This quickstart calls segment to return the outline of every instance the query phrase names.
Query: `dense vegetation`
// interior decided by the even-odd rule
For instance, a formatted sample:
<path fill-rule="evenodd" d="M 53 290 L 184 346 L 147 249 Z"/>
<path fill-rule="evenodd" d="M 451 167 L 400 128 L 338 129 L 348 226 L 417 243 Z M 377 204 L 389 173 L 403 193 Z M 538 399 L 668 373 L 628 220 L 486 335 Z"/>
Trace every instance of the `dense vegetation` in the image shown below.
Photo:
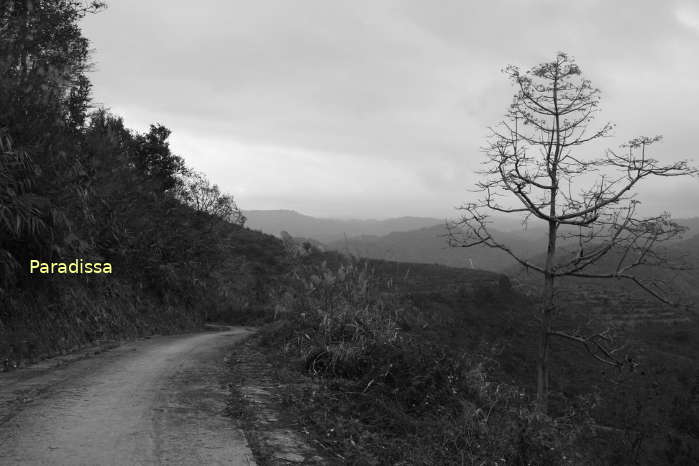
<path fill-rule="evenodd" d="M 290 410 L 315 439 L 348 464 L 695 464 L 699 450 L 697 439 L 699 374 L 696 369 L 698 323 L 644 325 L 624 331 L 623 340 L 636 365 L 621 371 L 602 366 L 581 349 L 561 341 L 553 347 L 552 366 L 555 373 L 549 417 L 535 413 L 535 387 L 530 376 L 536 357 L 535 300 L 512 288 L 507 278 L 491 273 L 432 265 L 344 259 L 333 253 L 322 254 L 308 247 L 299 249 L 293 274 L 296 278 L 278 306 L 276 321 L 262 330 L 258 343 L 277 365 L 288 392 L 283 396 Z M 562 315 L 559 324 L 571 327 L 587 325 L 574 313 Z M 298 374 L 304 374 L 304 382 L 298 383 Z"/>
<path fill-rule="evenodd" d="M 89 43 L 79 29 L 79 19 L 100 9 L 101 4 L 70 0 L 16 1 L 3 2 L 0 8 L 0 245 L 0 358 L 8 368 L 27 358 L 63 350 L 95 340 L 192 328 L 207 320 L 236 320 L 267 300 L 275 278 L 283 269 L 280 241 L 244 228 L 244 219 L 232 197 L 186 166 L 183 158 L 172 153 L 168 144 L 169 129 L 156 123 L 144 135 L 128 129 L 121 118 L 91 106 L 88 76 Z M 68 262 L 78 259 L 113 264 L 113 275 L 41 275 L 29 273 L 29 261 Z"/>

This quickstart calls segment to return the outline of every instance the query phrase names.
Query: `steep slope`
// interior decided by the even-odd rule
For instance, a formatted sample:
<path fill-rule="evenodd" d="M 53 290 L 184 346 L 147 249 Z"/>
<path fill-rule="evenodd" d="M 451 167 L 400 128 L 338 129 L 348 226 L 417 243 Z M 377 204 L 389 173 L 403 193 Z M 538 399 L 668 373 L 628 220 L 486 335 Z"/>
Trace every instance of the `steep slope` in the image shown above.
<path fill-rule="evenodd" d="M 201 232 L 201 238 L 207 242 L 207 248 L 212 248 L 213 237 L 226 246 L 211 252 L 221 256 L 222 267 L 202 254 L 212 268 L 210 276 L 189 277 L 193 273 L 185 262 L 170 266 L 176 273 L 168 273 L 167 263 L 158 269 L 163 276 L 143 277 L 123 263 L 114 261 L 114 274 L 105 276 L 91 275 L 76 277 L 67 274 L 33 278 L 26 271 L 22 287 L 0 295 L 0 372 L 25 364 L 34 359 L 61 353 L 99 341 L 126 339 L 158 333 L 175 333 L 200 328 L 205 321 L 249 322 L 263 315 L 271 295 L 270 291 L 286 272 L 287 265 L 282 242 L 276 238 L 235 225 L 204 218 L 212 232 Z M 191 287 L 195 280 L 199 285 L 219 283 L 222 291 L 212 286 L 199 289 Z M 171 212 L 173 223 L 183 220 L 174 208 Z M 180 226 L 179 236 L 189 231 Z M 189 248 L 195 248 L 194 241 L 189 241 Z M 171 240 L 173 249 L 178 244 Z"/>

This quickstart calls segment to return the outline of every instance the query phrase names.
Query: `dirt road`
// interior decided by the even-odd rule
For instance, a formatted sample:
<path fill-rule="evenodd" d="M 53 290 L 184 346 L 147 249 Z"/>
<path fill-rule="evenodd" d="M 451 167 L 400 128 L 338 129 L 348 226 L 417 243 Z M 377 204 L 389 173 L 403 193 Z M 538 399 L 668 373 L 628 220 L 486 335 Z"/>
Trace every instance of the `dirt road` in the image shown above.
<path fill-rule="evenodd" d="M 243 435 L 224 413 L 227 392 L 223 359 L 232 345 L 250 332 L 240 327 L 223 331 L 163 337 L 128 343 L 94 356 L 57 367 L 45 364 L 0 375 L 0 465 L 149 465 L 153 464 L 194 465 L 222 464 L 243 465 L 255 464 Z"/>

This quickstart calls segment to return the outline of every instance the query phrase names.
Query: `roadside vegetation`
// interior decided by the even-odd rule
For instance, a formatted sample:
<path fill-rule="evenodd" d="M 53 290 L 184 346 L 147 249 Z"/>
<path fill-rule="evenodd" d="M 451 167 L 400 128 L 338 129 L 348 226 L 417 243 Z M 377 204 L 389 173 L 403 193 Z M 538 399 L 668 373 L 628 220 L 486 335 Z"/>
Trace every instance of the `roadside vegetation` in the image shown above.
<path fill-rule="evenodd" d="M 471 348 L 461 338 L 468 327 L 465 317 L 475 312 L 498 312 L 514 300 L 515 294 L 500 277 L 490 273 L 487 281 L 474 274 L 475 290 L 458 290 L 463 309 L 454 309 L 442 302 L 441 309 L 420 306 L 420 296 L 411 296 L 405 290 L 418 287 L 418 281 L 426 279 L 419 266 L 407 266 L 377 261 L 367 261 L 311 252 L 300 257 L 294 271 L 295 281 L 274 323 L 262 328 L 258 342 L 292 381 L 299 372 L 306 375 L 306 384 L 290 383 L 284 396 L 289 407 L 322 445 L 349 464 L 595 464 L 580 443 L 588 433 L 586 415 L 572 412 L 558 419 L 536 416 L 529 397 L 519 386 L 494 379 L 492 370 L 498 363 L 487 341 L 471 341 Z M 445 266 L 440 272 L 451 272 Z"/>
<path fill-rule="evenodd" d="M 275 366 L 287 410 L 325 451 L 345 464 L 692 464 L 697 457 L 695 398 L 699 380 L 693 356 L 683 357 L 678 353 L 693 351 L 678 341 L 699 333 L 696 325 L 686 327 L 687 334 L 672 326 L 641 327 L 629 332 L 629 349 L 640 357 L 634 371 L 610 371 L 590 359 L 586 352 L 554 345 L 551 360 L 558 380 L 552 385 L 550 415 L 536 413 L 536 387 L 528 376 L 535 366 L 537 327 L 529 322 L 536 309 L 536 297 L 529 297 L 512 288 L 504 276 L 465 269 L 358 259 L 320 252 L 308 246 L 292 248 L 296 259 L 289 288 L 280 298 L 274 321 L 263 328 L 253 342 Z M 657 342 L 667 339 L 664 352 L 655 350 Z"/>
<path fill-rule="evenodd" d="M 184 163 L 184 159 L 170 150 L 168 128 L 155 123 L 145 132 L 130 130 L 119 116 L 93 106 L 90 99 L 89 44 L 78 26 L 82 16 L 101 10 L 101 2 L 13 0 L 0 4 L 0 367 L 8 370 L 32 358 L 58 353 L 99 340 L 114 339 L 197 328 L 206 320 L 242 322 L 256 319 L 267 302 L 276 278 L 284 269 L 282 243 L 275 238 L 243 228 L 245 220 L 232 197 Z M 112 264 L 112 275 L 29 275 L 29 261 L 70 262 L 76 259 Z"/>

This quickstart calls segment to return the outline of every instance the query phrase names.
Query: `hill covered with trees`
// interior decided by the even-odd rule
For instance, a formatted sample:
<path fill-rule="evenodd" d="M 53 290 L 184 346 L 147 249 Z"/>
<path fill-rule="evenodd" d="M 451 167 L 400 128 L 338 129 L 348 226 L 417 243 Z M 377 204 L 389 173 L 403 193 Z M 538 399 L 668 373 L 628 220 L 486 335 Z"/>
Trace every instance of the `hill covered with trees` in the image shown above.
<path fill-rule="evenodd" d="M 186 165 L 184 158 L 171 152 L 168 142 L 170 130 L 156 123 L 144 134 L 129 129 L 121 117 L 93 106 L 90 99 L 89 42 L 78 27 L 82 16 L 99 11 L 101 2 L 55 1 L 28 2 L 17 0 L 0 5 L 0 224 L 0 358 L 7 369 L 28 358 L 62 351 L 96 340 L 196 328 L 206 320 L 236 320 L 266 301 L 283 266 L 282 244 L 278 239 L 243 228 L 244 219 L 233 198 Z M 112 274 L 42 274 L 29 272 L 30 261 L 67 263 L 77 260 L 112 264 Z"/>

